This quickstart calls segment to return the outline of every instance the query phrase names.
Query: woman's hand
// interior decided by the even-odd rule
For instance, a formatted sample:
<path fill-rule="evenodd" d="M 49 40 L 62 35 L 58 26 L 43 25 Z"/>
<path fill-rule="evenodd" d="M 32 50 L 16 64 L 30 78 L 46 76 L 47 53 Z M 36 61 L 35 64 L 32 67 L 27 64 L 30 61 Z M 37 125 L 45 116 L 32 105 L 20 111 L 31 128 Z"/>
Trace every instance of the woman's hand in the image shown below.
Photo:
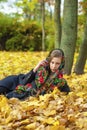
<path fill-rule="evenodd" d="M 39 62 L 33 70 L 35 73 L 39 68 L 41 66 L 45 66 L 49 63 L 45 60 L 43 60 Z"/>

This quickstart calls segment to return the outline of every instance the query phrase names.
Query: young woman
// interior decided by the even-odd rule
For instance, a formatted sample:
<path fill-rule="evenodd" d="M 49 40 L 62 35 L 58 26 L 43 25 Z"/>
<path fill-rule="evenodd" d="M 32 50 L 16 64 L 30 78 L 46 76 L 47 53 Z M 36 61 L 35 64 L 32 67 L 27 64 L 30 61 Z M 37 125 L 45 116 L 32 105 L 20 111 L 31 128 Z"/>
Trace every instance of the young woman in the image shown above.
<path fill-rule="evenodd" d="M 0 81 L 0 94 L 4 94 L 8 97 L 7 98 L 17 97 L 15 98 L 23 99 L 30 96 L 34 96 L 43 95 L 50 92 L 54 90 L 55 86 L 56 87 L 62 92 L 66 92 L 66 93 L 70 92 L 70 90 L 69 86 L 68 86 L 66 81 L 63 77 L 63 69 L 65 64 L 64 53 L 61 49 L 55 49 L 51 51 L 46 59 L 38 63 L 37 66 L 28 73 L 26 74 L 12 75 L 5 78 L 1 80 Z"/>

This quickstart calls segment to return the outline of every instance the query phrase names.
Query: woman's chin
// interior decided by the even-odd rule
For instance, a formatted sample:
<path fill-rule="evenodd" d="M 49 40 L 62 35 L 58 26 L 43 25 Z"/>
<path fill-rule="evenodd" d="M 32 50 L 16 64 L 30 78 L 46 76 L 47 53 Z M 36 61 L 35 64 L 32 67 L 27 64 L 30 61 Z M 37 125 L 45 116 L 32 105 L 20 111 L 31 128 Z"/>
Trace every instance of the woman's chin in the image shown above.
<path fill-rule="evenodd" d="M 55 70 L 51 70 L 52 73 L 55 73 L 57 71 Z"/>

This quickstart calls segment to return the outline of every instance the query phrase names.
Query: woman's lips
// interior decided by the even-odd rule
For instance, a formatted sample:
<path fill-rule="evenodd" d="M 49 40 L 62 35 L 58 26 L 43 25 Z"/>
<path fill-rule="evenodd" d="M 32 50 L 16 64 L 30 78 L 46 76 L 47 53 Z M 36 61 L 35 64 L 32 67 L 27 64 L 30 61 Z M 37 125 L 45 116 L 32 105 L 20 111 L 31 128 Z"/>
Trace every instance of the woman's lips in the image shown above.
<path fill-rule="evenodd" d="M 56 72 L 55 68 L 54 70 L 53 68 L 52 72 Z"/>

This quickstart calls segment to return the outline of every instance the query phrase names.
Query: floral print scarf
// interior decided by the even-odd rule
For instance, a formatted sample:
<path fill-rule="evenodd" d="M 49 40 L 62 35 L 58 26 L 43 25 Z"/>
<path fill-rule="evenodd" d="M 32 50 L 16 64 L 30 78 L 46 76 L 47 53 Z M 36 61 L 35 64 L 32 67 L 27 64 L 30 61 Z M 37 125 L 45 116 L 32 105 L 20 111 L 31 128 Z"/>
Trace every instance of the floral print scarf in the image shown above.
<path fill-rule="evenodd" d="M 58 70 L 54 73 L 50 75 L 49 74 L 49 73 L 46 69 L 45 67 L 41 66 L 38 70 L 35 78 L 35 82 L 38 89 L 41 89 L 42 92 L 42 90 L 49 91 L 53 90 L 55 86 L 61 87 L 65 85 L 64 84 L 67 82 L 63 79 L 63 75 L 62 72 Z"/>
<path fill-rule="evenodd" d="M 36 95 L 37 95 L 45 93 L 52 91 L 53 91 L 53 90 L 57 85 L 57 87 L 61 87 L 64 86 L 65 82 L 66 83 L 65 79 L 63 79 L 63 75 L 61 71 L 59 70 L 58 70 L 54 73 L 50 75 L 49 76 L 49 71 L 43 66 L 41 66 L 38 70 L 35 76 L 35 83 L 37 87 L 37 89 L 35 90 L 32 85 L 31 83 L 26 84 L 25 86 L 21 85 L 18 85 L 16 88 L 16 92 L 20 93 L 23 92 L 29 91 L 30 92 L 31 90 L 32 94 L 30 95 L 33 95 L 33 90 Z"/>

